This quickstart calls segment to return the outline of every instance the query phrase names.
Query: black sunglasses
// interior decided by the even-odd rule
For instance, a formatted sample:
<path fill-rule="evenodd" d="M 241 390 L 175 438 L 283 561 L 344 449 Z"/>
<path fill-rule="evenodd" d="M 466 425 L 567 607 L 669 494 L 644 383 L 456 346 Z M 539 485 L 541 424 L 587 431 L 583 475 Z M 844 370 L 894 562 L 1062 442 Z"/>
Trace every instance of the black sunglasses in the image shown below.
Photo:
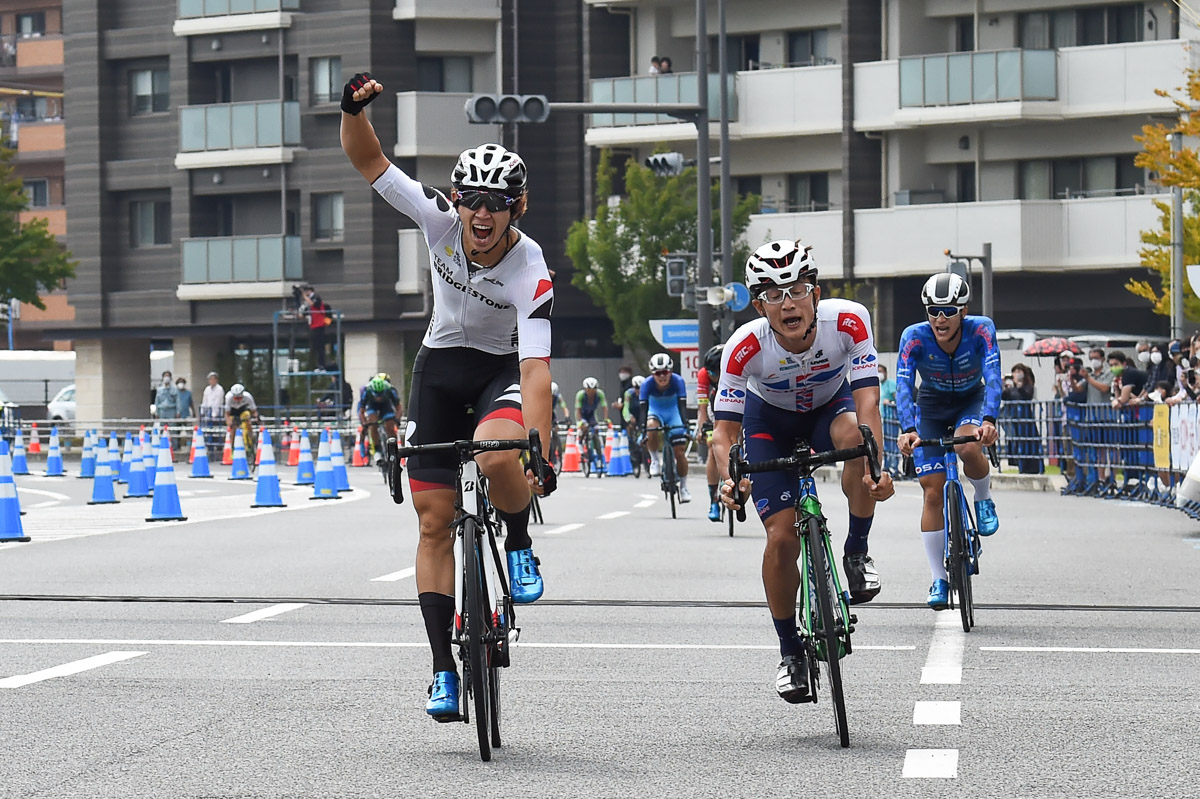
<path fill-rule="evenodd" d="M 472 190 L 463 190 L 458 192 L 458 198 L 456 202 L 473 211 L 478 209 L 482 205 L 486 206 L 489 212 L 496 213 L 510 209 L 517 199 L 497 192 Z"/>

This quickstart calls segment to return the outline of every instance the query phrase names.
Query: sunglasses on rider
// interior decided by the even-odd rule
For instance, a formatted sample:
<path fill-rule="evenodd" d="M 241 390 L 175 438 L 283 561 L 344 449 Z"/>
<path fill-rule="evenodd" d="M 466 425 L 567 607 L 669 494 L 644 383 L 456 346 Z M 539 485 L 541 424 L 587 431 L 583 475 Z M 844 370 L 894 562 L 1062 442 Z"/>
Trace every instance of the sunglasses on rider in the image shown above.
<path fill-rule="evenodd" d="M 813 284 L 804 283 L 783 287 L 773 287 L 762 290 L 757 297 L 767 304 L 781 304 L 787 297 L 797 302 L 806 298 L 812 293 L 814 288 Z"/>
<path fill-rule="evenodd" d="M 496 213 L 510 209 L 517 199 L 497 192 L 474 190 L 460 190 L 455 204 L 460 204 L 473 211 L 478 209 L 482 205 L 486 206 L 489 212 Z"/>
<path fill-rule="evenodd" d="M 933 319 L 940 316 L 949 319 L 958 315 L 962 310 L 960 306 L 946 305 L 932 305 L 927 307 L 927 314 L 929 318 Z"/>
<path fill-rule="evenodd" d="M 653 375 L 658 376 L 664 376 L 672 374 L 672 370 L 659 370 L 654 372 L 653 371 Z"/>

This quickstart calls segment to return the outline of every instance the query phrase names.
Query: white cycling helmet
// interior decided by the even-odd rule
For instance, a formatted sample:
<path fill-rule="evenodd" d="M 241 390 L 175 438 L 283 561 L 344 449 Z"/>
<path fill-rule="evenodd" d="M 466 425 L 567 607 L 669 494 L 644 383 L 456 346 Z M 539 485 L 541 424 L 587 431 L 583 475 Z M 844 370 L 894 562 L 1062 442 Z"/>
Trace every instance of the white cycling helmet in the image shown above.
<path fill-rule="evenodd" d="M 597 379 L 593 377 L 589 377 L 584 379 L 582 385 L 585 390 L 591 390 L 598 389 L 599 383 Z"/>
<path fill-rule="evenodd" d="M 970 286 L 962 277 L 954 273 L 946 272 L 931 276 L 925 283 L 921 291 L 921 299 L 924 306 L 936 305 L 961 307 L 966 305 L 970 298 Z"/>
<path fill-rule="evenodd" d="M 746 285 L 753 292 L 771 286 L 782 286 L 794 283 L 803 277 L 809 276 L 815 281 L 817 274 L 817 268 L 811 252 L 812 247 L 798 240 L 776 240 L 760 246 L 747 260 L 745 270 Z"/>
<path fill-rule="evenodd" d="M 651 372 L 666 370 L 671 370 L 673 366 L 670 355 L 661 351 L 651 357 L 648 365 Z"/>
<path fill-rule="evenodd" d="M 642 374 L 633 376 L 631 381 L 632 387 L 636 389 L 640 389 L 641 385 L 645 382 L 645 378 Z"/>
<path fill-rule="evenodd" d="M 231 386 L 230 391 L 231 396 L 240 396 L 245 393 L 245 389 L 244 384 L 236 383 Z"/>
<path fill-rule="evenodd" d="M 495 143 L 490 143 L 462 151 L 452 172 L 451 182 L 455 189 L 473 189 L 497 191 L 512 197 L 519 197 L 525 193 L 527 185 L 527 169 L 522 159 L 516 154 Z"/>

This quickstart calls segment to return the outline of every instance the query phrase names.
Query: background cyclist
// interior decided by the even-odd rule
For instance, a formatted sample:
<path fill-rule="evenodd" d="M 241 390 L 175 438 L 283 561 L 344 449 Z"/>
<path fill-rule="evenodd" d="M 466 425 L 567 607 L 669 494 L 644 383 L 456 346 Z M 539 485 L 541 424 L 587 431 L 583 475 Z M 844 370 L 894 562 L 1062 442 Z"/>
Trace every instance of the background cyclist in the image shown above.
<path fill-rule="evenodd" d="M 691 502 L 690 492 L 687 485 L 688 465 L 686 454 L 686 447 L 689 436 L 685 422 L 687 393 L 686 384 L 681 376 L 673 372 L 671 356 L 665 352 L 656 354 L 648 360 L 652 378 L 643 382 L 640 393 L 641 414 L 645 421 L 647 447 L 651 457 L 650 476 L 660 476 L 663 470 L 661 432 L 665 430 L 672 446 L 676 462 L 676 473 L 679 483 L 679 498 L 681 503 Z"/>
<path fill-rule="evenodd" d="M 551 377 L 549 367 L 553 286 L 540 246 L 511 226 L 527 209 L 527 169 L 520 157 L 495 143 L 464 150 L 451 172 L 451 198 L 412 179 L 388 160 L 363 110 L 384 88 L 367 73 L 358 73 L 345 85 L 341 105 L 341 144 L 352 164 L 384 199 L 418 224 L 428 244 L 433 274 L 434 311 L 411 377 L 407 442 L 413 445 L 465 439 L 512 439 L 526 436 L 526 425 L 547 432 L 551 423 Z M 452 522 L 456 514 L 457 457 L 451 452 L 418 454 L 408 460 L 411 493 L 420 522 L 415 574 L 420 605 L 432 651 L 434 677 L 426 710 L 429 716 L 459 718 L 459 680 L 451 643 L 455 582 Z M 504 522 L 510 587 L 514 601 L 527 604 L 542 596 L 543 583 L 528 530 L 532 489 L 548 495 L 555 488 L 555 475 L 547 468 L 544 487 L 535 487 L 534 471 L 521 467 L 517 450 L 481 453 L 475 459 L 489 480 L 489 498 Z"/>
<path fill-rule="evenodd" d="M 710 348 L 705 355 L 703 365 L 697 374 L 698 390 L 697 398 L 698 404 L 696 442 L 707 444 L 706 475 L 709 492 L 710 506 L 708 517 L 712 522 L 719 522 L 721 517 L 720 503 L 717 494 L 719 475 L 714 452 L 711 446 L 711 434 L 713 423 L 710 414 L 710 407 L 715 398 L 719 382 L 720 368 L 723 345 L 717 344 Z"/>
<path fill-rule="evenodd" d="M 581 389 L 577 393 L 575 400 L 575 412 L 580 433 L 579 440 L 587 452 L 598 451 L 602 459 L 603 451 L 599 437 L 598 417 L 602 417 L 603 422 L 608 423 L 608 406 L 604 391 L 600 389 L 598 380 L 592 376 L 583 380 Z"/>
<path fill-rule="evenodd" d="M 379 464 L 383 459 L 382 441 L 379 428 L 382 421 L 387 437 L 397 437 L 397 418 L 400 413 L 401 403 L 398 391 L 392 384 L 389 375 L 385 373 L 378 373 L 361 389 L 357 409 L 360 423 L 368 428 L 375 450 L 375 463 Z"/>
<path fill-rule="evenodd" d="M 745 429 L 747 460 L 758 461 L 791 455 L 798 441 L 805 441 L 818 451 L 855 447 L 862 443 L 858 421 L 868 424 L 878 441 L 882 439 L 876 352 L 866 307 L 845 299 L 821 299 L 811 248 L 799 241 L 781 240 L 762 245 L 746 262 L 746 282 L 760 317 L 738 329 L 725 345 L 719 389 L 714 406 L 716 422 L 713 446 L 723 481 L 722 500 L 734 508 L 727 453 Z M 752 485 L 756 509 L 768 533 L 761 572 L 782 658 L 776 674 L 776 692 L 789 703 L 804 701 L 809 692 L 809 663 L 797 631 L 796 604 L 800 578 L 797 562 L 802 547 L 795 526 L 796 481 L 784 471 L 755 474 Z M 841 486 L 848 499 L 850 518 L 843 562 L 852 603 L 870 601 L 880 590 L 879 577 L 866 550 L 876 502 L 888 499 L 895 491 L 886 471 L 876 485 L 861 458 L 844 464 Z M 751 489 L 750 480 L 743 480 L 742 491 Z"/>
<path fill-rule="evenodd" d="M 242 383 L 234 383 L 226 395 L 224 404 L 226 424 L 231 435 L 236 434 L 237 428 L 241 427 L 246 447 L 248 452 L 253 451 L 255 445 L 252 439 L 251 425 L 257 423 L 258 417 L 256 403 L 251 393 L 247 391 Z"/>
<path fill-rule="evenodd" d="M 937 440 L 952 430 L 954 436 L 975 435 L 979 442 L 955 447 L 964 475 L 973 488 L 979 535 L 988 536 L 998 531 L 998 517 L 990 492 L 990 465 L 982 447 L 993 445 L 999 437 L 995 422 L 1002 391 L 1001 365 L 994 324 L 987 316 L 966 316 L 970 285 L 957 274 L 943 273 L 930 277 L 920 292 L 928 320 L 905 328 L 899 344 L 896 403 L 901 427 L 898 443 L 901 454 L 913 456 L 924 499 L 921 520 L 921 533 L 933 581 L 926 604 L 937 611 L 949 607 L 949 584 L 944 559 L 944 530 L 943 489 L 945 482 L 944 451 L 915 447 L 924 439 Z M 917 400 L 912 400 L 918 373 L 922 380 Z"/>

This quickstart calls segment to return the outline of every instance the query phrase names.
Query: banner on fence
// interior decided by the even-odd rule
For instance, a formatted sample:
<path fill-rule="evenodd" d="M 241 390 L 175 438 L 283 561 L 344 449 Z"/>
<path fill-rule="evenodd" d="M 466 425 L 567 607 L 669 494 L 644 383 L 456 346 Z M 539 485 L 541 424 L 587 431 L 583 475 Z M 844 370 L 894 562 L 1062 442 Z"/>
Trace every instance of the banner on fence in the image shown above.
<path fill-rule="evenodd" d="M 1153 455 L 1155 468 L 1162 470 L 1169 469 L 1172 463 L 1171 420 L 1171 407 L 1164 405 L 1155 405 L 1152 424 L 1153 436 Z"/>
<path fill-rule="evenodd" d="M 1200 419 L 1197 403 L 1184 403 L 1170 407 L 1171 459 L 1181 470 L 1192 463 L 1200 449 Z"/>

